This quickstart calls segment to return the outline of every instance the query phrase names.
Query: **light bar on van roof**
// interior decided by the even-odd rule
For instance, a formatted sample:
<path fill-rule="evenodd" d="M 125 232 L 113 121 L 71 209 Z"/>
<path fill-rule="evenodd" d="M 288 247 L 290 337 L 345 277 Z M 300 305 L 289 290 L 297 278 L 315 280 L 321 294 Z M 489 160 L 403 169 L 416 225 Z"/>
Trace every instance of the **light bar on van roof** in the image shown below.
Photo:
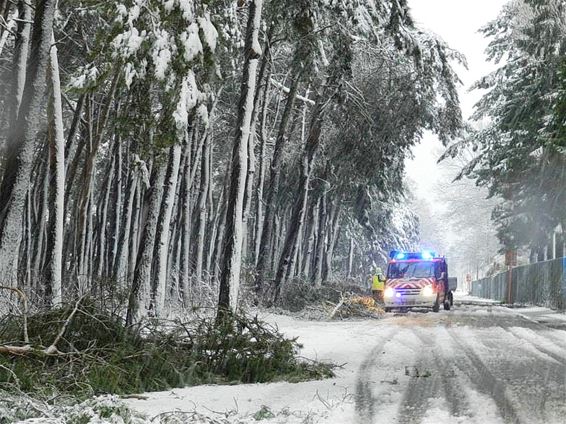
<path fill-rule="evenodd" d="M 435 252 L 428 250 L 424 250 L 420 252 L 407 252 L 395 250 L 391 251 L 389 256 L 391 259 L 398 260 L 414 259 L 431 260 L 439 256 Z"/>

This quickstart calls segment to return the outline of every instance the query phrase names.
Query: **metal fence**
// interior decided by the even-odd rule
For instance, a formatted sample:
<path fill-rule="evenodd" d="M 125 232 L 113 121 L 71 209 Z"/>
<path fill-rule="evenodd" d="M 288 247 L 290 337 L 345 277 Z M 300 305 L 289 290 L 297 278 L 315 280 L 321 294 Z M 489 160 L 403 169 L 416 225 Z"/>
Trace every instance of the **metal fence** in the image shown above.
<path fill-rule="evenodd" d="M 566 310 L 566 257 L 514 268 L 506 272 L 472 282 L 472 295 L 504 302 L 508 302 L 510 294 L 511 303 L 529 304 L 563 310 Z M 509 281 L 512 283 L 509 291 Z"/>

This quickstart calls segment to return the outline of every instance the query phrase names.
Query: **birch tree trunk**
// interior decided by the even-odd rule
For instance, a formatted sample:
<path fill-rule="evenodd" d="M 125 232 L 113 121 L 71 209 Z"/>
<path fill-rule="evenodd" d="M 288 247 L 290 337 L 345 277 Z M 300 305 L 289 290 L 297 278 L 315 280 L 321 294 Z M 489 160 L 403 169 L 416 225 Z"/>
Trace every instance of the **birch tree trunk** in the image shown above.
<path fill-rule="evenodd" d="M 251 0 L 249 10 L 245 48 L 245 59 L 236 126 L 235 142 L 232 154 L 232 176 L 228 202 L 226 226 L 226 235 L 224 243 L 224 256 L 220 280 L 219 303 L 219 319 L 226 318 L 229 310 L 234 311 L 237 307 L 240 280 L 242 239 L 243 234 L 242 223 L 243 206 L 247 173 L 247 161 L 248 139 L 250 135 L 250 127 L 253 111 L 258 59 L 261 55 L 261 48 L 259 44 L 258 35 L 261 23 L 263 0 Z"/>
<path fill-rule="evenodd" d="M 56 0 L 39 0 L 36 5 L 35 19 L 32 38 L 30 59 L 26 75 L 26 81 L 16 123 L 8 138 L 8 144 L 13 152 L 7 162 L 0 189 L 0 276 L 14 284 L 12 278 L 16 276 L 18 257 L 18 252 L 23 230 L 22 219 L 26 196 L 28 189 L 33 161 L 36 134 L 41 117 L 41 108 L 45 85 Z"/>

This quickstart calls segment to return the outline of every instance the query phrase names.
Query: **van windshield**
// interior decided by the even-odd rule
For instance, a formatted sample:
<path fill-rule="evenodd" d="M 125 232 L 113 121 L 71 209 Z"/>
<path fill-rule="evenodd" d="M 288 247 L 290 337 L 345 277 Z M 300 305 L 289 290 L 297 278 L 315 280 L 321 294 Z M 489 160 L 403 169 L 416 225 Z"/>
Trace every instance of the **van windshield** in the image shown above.
<path fill-rule="evenodd" d="M 400 262 L 398 263 L 389 264 L 387 274 L 387 278 L 404 278 L 408 279 L 413 278 L 429 278 L 434 277 L 434 263 L 430 262 Z"/>

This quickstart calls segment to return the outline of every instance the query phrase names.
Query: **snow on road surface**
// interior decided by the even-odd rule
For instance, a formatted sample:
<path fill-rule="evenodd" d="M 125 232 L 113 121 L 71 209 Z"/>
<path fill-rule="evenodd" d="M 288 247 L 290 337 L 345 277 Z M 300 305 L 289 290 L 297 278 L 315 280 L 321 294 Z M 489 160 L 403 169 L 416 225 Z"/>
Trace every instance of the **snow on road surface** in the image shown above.
<path fill-rule="evenodd" d="M 293 384 L 281 383 L 228 386 L 203 386 L 158 393 L 147 394 L 147 399 L 128 400 L 129 405 L 151 417 L 172 410 L 188 411 L 193 410 L 232 422 L 248 423 L 257 422 L 253 416 L 265 406 L 276 416 L 263 420 L 267 423 L 467 423 L 488 424 L 492 423 L 563 424 L 566 420 L 566 327 L 549 327 L 536 321 L 536 317 L 556 315 L 559 323 L 563 317 L 548 310 L 512 309 L 479 303 L 460 305 L 451 311 L 387 314 L 387 319 L 334 322 L 317 322 L 303 321 L 284 316 L 265 315 L 264 319 L 276 323 L 284 334 L 296 337 L 305 345 L 301 355 L 312 359 L 329 360 L 343 365 L 334 379 Z"/>

